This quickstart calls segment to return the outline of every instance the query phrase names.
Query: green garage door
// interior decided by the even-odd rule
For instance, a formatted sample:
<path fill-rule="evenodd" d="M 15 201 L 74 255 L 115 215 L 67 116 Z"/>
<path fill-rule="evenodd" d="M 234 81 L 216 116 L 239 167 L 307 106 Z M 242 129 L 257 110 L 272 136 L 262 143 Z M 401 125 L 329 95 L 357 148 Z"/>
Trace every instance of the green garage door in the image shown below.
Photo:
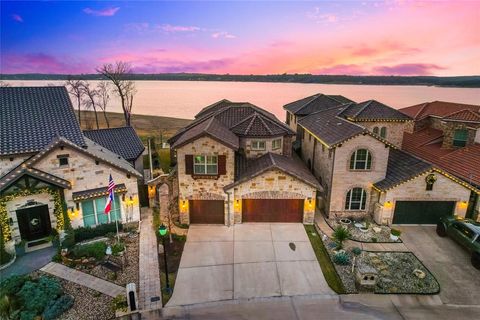
<path fill-rule="evenodd" d="M 436 224 L 442 216 L 452 215 L 454 211 L 455 202 L 447 201 L 397 201 L 395 207 L 393 220 L 393 224 Z"/>

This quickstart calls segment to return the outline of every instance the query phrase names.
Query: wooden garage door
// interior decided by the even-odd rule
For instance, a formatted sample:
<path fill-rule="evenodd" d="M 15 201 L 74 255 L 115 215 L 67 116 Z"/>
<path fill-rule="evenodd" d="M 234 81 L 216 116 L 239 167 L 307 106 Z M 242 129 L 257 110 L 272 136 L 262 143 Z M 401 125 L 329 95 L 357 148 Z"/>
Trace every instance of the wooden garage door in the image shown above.
<path fill-rule="evenodd" d="M 442 216 L 452 215 L 455 207 L 455 202 L 447 201 L 396 201 L 393 220 L 393 224 L 436 224 Z"/>
<path fill-rule="evenodd" d="M 224 200 L 189 200 L 190 218 L 190 223 L 197 224 L 224 224 Z"/>
<path fill-rule="evenodd" d="M 303 222 L 303 209 L 304 199 L 244 199 L 242 202 L 242 222 Z"/>

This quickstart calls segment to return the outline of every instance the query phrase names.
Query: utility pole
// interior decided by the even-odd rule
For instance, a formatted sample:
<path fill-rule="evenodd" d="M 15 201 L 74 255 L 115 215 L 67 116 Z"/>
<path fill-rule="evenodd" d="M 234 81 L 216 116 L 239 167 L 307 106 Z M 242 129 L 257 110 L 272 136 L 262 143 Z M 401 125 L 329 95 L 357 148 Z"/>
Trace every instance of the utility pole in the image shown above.
<path fill-rule="evenodd" d="M 148 147 L 149 159 L 150 175 L 150 179 L 153 179 L 153 168 L 152 157 L 151 142 L 151 138 L 148 138 Z"/>

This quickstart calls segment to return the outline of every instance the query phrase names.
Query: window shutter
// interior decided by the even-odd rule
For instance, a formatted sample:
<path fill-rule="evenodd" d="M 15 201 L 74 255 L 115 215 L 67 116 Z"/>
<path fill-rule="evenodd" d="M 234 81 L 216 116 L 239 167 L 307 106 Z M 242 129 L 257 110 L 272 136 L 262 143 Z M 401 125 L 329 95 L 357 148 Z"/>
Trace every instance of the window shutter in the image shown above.
<path fill-rule="evenodd" d="M 185 174 L 193 175 L 193 155 L 185 155 Z"/>
<path fill-rule="evenodd" d="M 218 174 L 221 175 L 225 175 L 226 173 L 226 155 L 219 155 L 218 158 Z"/>

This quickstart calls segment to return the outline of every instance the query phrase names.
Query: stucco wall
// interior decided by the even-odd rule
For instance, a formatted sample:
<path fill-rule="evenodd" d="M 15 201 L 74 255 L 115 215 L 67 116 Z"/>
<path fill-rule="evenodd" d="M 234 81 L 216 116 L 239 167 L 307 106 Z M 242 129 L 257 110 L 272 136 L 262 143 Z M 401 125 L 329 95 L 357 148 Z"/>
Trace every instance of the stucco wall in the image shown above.
<path fill-rule="evenodd" d="M 42 170 L 69 181 L 72 183 L 72 189 L 65 189 L 64 191 L 67 207 L 75 207 L 75 203 L 72 198 L 72 193 L 102 187 L 107 187 L 110 173 L 116 185 L 123 183 L 127 189 L 126 198 L 131 197 L 137 200 L 135 205 L 128 207 L 121 201 L 122 218 L 123 222 L 136 221 L 140 220 L 140 211 L 138 203 L 138 194 L 137 177 L 132 175 L 129 179 L 126 172 L 110 166 L 101 161 L 97 165 L 94 158 L 67 147 L 61 150 L 60 147 L 51 152 L 34 165 L 35 168 Z M 69 154 L 69 164 L 66 166 L 59 166 L 57 155 L 61 154 Z M 83 226 L 83 218 L 80 205 L 80 214 L 72 222 L 73 227 Z"/>
<path fill-rule="evenodd" d="M 434 173 L 437 178 L 432 191 L 426 191 L 425 177 L 430 173 L 425 174 L 400 185 L 395 188 L 381 194 L 378 204 L 376 205 L 374 217 L 378 223 L 389 224 L 393 221 L 393 215 L 395 208 L 396 201 L 456 201 L 455 214 L 464 217 L 467 209 L 467 205 L 470 195 L 470 190 L 462 186 L 448 178 L 438 173 Z"/>
<path fill-rule="evenodd" d="M 240 148 L 244 149 L 246 157 L 249 158 L 256 158 L 268 152 L 279 154 L 283 154 L 283 137 L 279 136 L 280 137 L 270 138 L 241 138 L 240 141 Z M 265 145 L 265 150 L 252 150 L 251 145 L 252 140 L 253 141 L 265 141 L 266 147 Z M 272 149 L 272 141 L 277 139 L 281 139 L 282 141 L 280 148 L 276 149 Z"/>
<path fill-rule="evenodd" d="M 202 137 L 177 149 L 177 156 L 180 210 L 180 219 L 182 223 L 189 224 L 189 216 L 188 207 L 182 208 L 181 203 L 185 200 L 199 200 L 226 199 L 226 195 L 223 190 L 223 187 L 234 182 L 234 150 L 208 137 Z M 195 179 L 190 175 L 186 175 L 185 162 L 185 155 L 226 155 L 226 174 L 221 176 L 217 179 Z M 224 210 L 227 212 L 227 205 Z"/>
<path fill-rule="evenodd" d="M 379 128 L 378 134 L 380 135 L 380 129 L 385 126 L 386 130 L 386 140 L 396 146 L 401 148 L 403 139 L 403 134 L 406 126 L 406 122 L 359 122 L 359 124 L 367 128 L 372 133 L 375 126 Z"/>
<path fill-rule="evenodd" d="M 341 147 L 336 147 L 333 174 L 333 179 L 331 187 L 331 194 L 329 206 L 329 216 L 359 216 L 366 215 L 369 211 L 370 193 L 373 183 L 377 182 L 385 178 L 389 153 L 389 149 L 383 143 L 369 135 L 360 135 L 343 143 Z M 349 190 L 356 187 L 362 187 L 367 193 L 366 209 L 361 211 L 353 211 L 345 210 L 346 195 Z M 351 154 L 358 149 L 365 149 L 369 150 L 372 157 L 371 170 L 353 171 L 349 169 Z"/>
<path fill-rule="evenodd" d="M 311 206 L 307 203 L 304 207 L 304 223 L 309 224 L 313 223 L 314 214 L 316 189 L 296 178 L 278 170 L 270 170 L 254 178 L 234 187 L 231 198 L 230 205 L 230 212 L 235 213 L 230 217 L 232 223 L 241 223 L 241 206 L 233 204 L 238 200 L 240 204 L 242 199 L 306 199 L 310 198 L 312 202 Z"/>

